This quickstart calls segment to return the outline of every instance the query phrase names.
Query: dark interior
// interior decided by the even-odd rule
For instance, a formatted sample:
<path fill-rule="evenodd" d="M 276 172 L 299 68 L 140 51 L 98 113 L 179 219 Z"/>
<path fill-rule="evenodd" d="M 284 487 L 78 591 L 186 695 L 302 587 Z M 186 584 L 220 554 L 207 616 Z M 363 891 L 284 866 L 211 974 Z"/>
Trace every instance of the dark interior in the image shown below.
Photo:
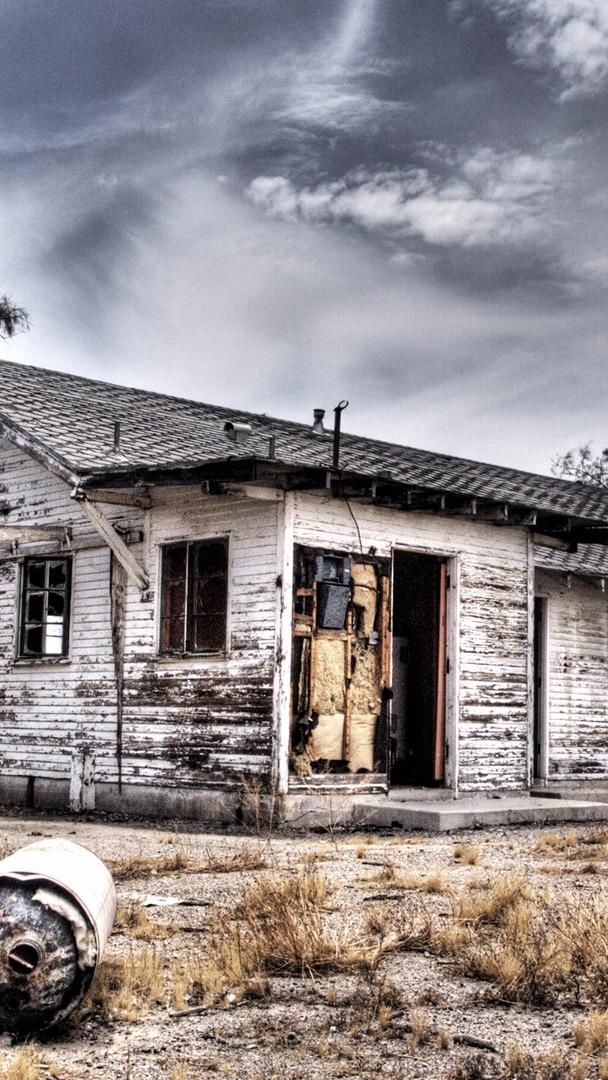
<path fill-rule="evenodd" d="M 435 779 L 435 746 L 437 734 L 438 672 L 440 621 L 441 560 L 435 557 L 396 551 L 394 561 L 393 609 L 393 703 L 391 784 L 432 786 L 442 782 Z"/>

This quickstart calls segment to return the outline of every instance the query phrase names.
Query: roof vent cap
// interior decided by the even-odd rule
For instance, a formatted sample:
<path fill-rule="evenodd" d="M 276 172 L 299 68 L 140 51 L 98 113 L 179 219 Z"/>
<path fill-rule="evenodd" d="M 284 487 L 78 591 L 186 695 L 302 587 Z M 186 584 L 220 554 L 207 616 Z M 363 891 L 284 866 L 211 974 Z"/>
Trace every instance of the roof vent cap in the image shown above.
<path fill-rule="evenodd" d="M 313 411 L 313 422 L 311 430 L 314 435 L 325 435 L 326 433 L 324 428 L 323 421 L 325 414 L 325 409 L 315 408 Z"/>
<path fill-rule="evenodd" d="M 245 443 L 252 433 L 252 425 L 247 423 L 234 421 L 227 421 L 223 429 L 228 439 L 238 444 Z"/>

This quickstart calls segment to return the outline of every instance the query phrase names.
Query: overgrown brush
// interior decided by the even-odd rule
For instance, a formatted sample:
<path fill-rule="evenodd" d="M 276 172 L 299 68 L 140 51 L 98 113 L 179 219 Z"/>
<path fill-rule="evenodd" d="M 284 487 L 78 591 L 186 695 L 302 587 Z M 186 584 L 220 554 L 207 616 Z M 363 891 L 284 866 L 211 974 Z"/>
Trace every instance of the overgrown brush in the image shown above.
<path fill-rule="evenodd" d="M 88 1000 L 104 1019 L 120 1019 L 132 1022 L 144 1015 L 152 1004 L 162 1004 L 166 1002 L 167 992 L 163 972 L 162 958 L 153 946 L 136 951 L 132 950 L 127 957 L 105 959 L 96 972 Z"/>
<path fill-rule="evenodd" d="M 204 867 L 207 872 L 216 873 L 227 873 L 258 870 L 268 867 L 268 861 L 264 849 L 257 845 L 253 847 L 242 847 L 236 852 L 231 855 L 218 855 L 207 851 Z"/>
<path fill-rule="evenodd" d="M 48 1069 L 44 1064 L 36 1047 L 30 1044 L 21 1048 L 11 1063 L 5 1066 L 0 1066 L 0 1080 L 41 1080 L 49 1075 Z"/>
<path fill-rule="evenodd" d="M 268 863 L 265 851 L 257 844 L 253 847 L 245 846 L 231 855 L 220 855 L 207 851 L 203 859 L 185 845 L 176 843 L 171 851 L 165 854 L 154 856 L 149 856 L 137 853 L 114 860 L 109 860 L 108 865 L 116 882 L 135 878 L 164 875 L 177 872 L 189 874 L 200 873 L 227 873 L 261 869 L 266 867 Z"/>
<path fill-rule="evenodd" d="M 519 1046 L 515 1046 L 507 1050 L 503 1061 L 478 1053 L 471 1054 L 453 1066 L 448 1075 L 448 1080 L 589 1080 L 585 1062 L 579 1059 L 572 1060 L 572 1056 L 557 1050 L 541 1053 L 532 1053 Z"/>
<path fill-rule="evenodd" d="M 347 930 L 328 929 L 325 916 L 329 893 L 327 879 L 314 868 L 305 867 L 289 877 L 274 876 L 259 880 L 246 891 L 241 901 L 230 911 L 219 914 L 211 924 L 204 958 L 194 956 L 186 969 L 173 970 L 173 1001 L 176 1006 L 216 1001 L 229 989 L 240 994 L 264 994 L 267 977 L 286 974 L 303 975 L 335 971 L 373 971 L 384 955 L 397 949 L 415 947 L 416 935 L 421 933 L 410 913 L 395 919 L 371 918 L 358 936 Z M 418 940 L 426 940 L 429 931 L 425 928 Z"/>

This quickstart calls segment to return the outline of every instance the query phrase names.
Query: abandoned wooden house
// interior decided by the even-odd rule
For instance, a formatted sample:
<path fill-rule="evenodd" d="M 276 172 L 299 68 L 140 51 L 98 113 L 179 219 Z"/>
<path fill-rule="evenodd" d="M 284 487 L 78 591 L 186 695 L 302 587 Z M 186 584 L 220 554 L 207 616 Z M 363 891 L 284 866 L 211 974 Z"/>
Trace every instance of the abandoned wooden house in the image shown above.
<path fill-rule="evenodd" d="M 204 816 L 233 813 L 247 779 L 277 793 L 443 788 L 448 792 L 527 791 L 535 784 L 608 778 L 608 605 L 603 583 L 608 573 L 608 497 L 591 487 L 345 434 L 325 431 L 320 410 L 308 426 L 1 361 L 0 379 L 0 802 Z"/>

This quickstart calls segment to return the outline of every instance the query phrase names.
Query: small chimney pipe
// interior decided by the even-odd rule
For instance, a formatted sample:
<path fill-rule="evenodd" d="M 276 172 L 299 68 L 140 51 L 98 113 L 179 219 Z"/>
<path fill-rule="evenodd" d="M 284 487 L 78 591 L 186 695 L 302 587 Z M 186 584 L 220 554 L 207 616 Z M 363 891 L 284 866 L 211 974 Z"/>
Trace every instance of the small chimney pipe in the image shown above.
<path fill-rule="evenodd" d="M 347 408 L 350 403 L 346 400 L 342 400 L 334 409 L 334 419 L 333 448 L 333 468 L 339 471 L 341 428 L 341 413 Z"/>
<path fill-rule="evenodd" d="M 325 409 L 315 408 L 313 411 L 313 418 L 312 433 L 319 435 L 325 435 L 325 430 L 323 425 L 323 421 L 325 414 Z"/>
<path fill-rule="evenodd" d="M 113 431 L 113 448 L 114 452 L 120 452 L 121 429 L 120 421 L 115 421 Z"/>

